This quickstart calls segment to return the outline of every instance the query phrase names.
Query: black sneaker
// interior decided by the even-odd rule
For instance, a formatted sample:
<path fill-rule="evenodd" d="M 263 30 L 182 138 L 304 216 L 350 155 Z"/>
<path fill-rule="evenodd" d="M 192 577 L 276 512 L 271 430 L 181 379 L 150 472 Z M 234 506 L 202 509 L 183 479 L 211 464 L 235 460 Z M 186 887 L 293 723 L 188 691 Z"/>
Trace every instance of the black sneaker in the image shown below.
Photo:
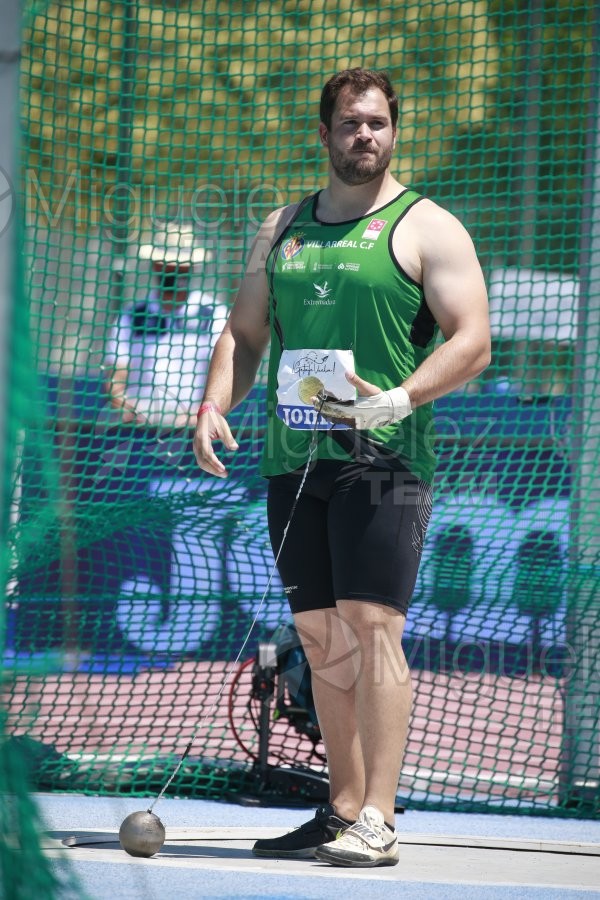
<path fill-rule="evenodd" d="M 336 815 L 332 806 L 328 804 L 318 808 L 313 819 L 298 828 L 279 837 L 266 839 L 260 839 L 255 842 L 252 851 L 255 856 L 277 858 L 313 858 L 315 849 L 319 846 L 334 840 L 353 823 L 343 819 Z"/>

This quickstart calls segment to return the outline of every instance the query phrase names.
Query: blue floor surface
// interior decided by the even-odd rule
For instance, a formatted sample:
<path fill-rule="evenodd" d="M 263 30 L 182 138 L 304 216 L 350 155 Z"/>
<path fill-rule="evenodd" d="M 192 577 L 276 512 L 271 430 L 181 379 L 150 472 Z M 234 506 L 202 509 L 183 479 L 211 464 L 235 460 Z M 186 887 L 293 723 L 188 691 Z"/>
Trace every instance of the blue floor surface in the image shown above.
<path fill-rule="evenodd" d="M 262 872 L 233 870 L 229 867 L 202 870 L 186 868 L 185 861 L 171 868 L 156 868 L 146 865 L 93 861 L 70 861 L 80 883 L 83 897 L 95 900 L 222 900 L 229 897 L 238 900 L 311 900 L 334 894 L 348 900 L 389 900 L 395 896 L 406 900 L 579 900 L 600 895 L 600 883 L 597 891 L 487 885 L 482 883 L 455 884 L 434 882 L 380 881 L 376 870 L 362 870 L 360 879 L 341 871 L 334 881 L 313 876 L 277 875 L 273 861 L 268 861 L 270 871 Z M 479 815 L 410 811 L 396 817 L 397 830 L 405 833 L 592 842 L 600 843 L 600 822 L 517 816 Z M 203 800 L 164 799 L 153 809 L 167 827 L 282 827 L 282 832 L 312 817 L 309 809 L 298 809 L 246 807 Z M 132 811 L 146 809 L 152 801 L 126 798 L 90 797 L 66 794 L 37 794 L 37 800 L 48 832 L 95 828 L 117 833 L 122 820 Z M 59 868 L 64 864 L 53 862 Z"/>

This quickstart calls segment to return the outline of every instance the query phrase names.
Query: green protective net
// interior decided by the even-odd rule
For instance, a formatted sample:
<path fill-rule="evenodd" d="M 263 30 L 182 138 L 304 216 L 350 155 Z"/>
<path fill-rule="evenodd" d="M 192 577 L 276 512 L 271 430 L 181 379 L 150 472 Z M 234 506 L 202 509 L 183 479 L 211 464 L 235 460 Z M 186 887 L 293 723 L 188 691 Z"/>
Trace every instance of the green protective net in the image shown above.
<path fill-rule="evenodd" d="M 253 234 L 268 211 L 318 188 L 326 176 L 326 161 L 318 139 L 318 103 L 323 82 L 338 69 L 358 65 L 387 69 L 401 99 L 394 175 L 458 215 L 473 235 L 489 286 L 494 352 L 493 364 L 475 382 L 436 403 L 439 463 L 434 510 L 404 642 L 414 677 L 414 710 L 398 797 L 412 806 L 589 816 L 599 810 L 600 630 L 598 382 L 600 291 L 597 240 L 600 188 L 594 166 L 598 74 L 592 3 L 554 0 L 466 2 L 156 2 L 63 1 L 29 7 L 22 64 L 23 176 L 31 365 L 22 377 L 35 388 L 11 408 L 17 452 L 9 476 L 13 484 L 5 657 L 14 672 L 7 698 L 9 732 L 35 746 L 38 787 L 146 795 L 161 787 L 194 735 L 193 747 L 169 788 L 169 793 L 234 797 L 244 790 L 259 752 L 257 700 L 251 698 L 253 652 L 289 616 L 283 588 L 272 567 L 265 512 L 265 484 L 256 471 L 264 428 L 265 366 L 247 400 L 230 417 L 241 448 L 229 461 L 228 481 L 203 476 L 191 455 L 192 426 L 210 350 L 233 298 Z M 279 712 L 272 724 L 269 761 L 322 769 L 324 753 L 313 724 Z M 157 299 L 169 287 L 187 299 L 164 310 Z M 254 616 L 258 621 L 238 661 L 238 654 Z"/>
<path fill-rule="evenodd" d="M 27 732 L 35 728 L 35 706 L 26 702 L 18 682 L 17 666 L 22 665 L 37 681 L 47 670 L 47 666 L 37 664 L 28 656 L 16 661 L 8 631 L 12 606 L 14 602 L 13 547 L 4 540 L 0 544 L 0 583 L 7 592 L 7 602 L 0 607 L 0 647 L 3 652 L 0 673 L 0 896 L 5 900 L 77 900 L 85 896 L 65 857 L 59 857 L 56 852 L 57 843 L 49 840 L 44 833 L 46 828 L 35 799 L 30 792 L 36 781 L 38 761 L 45 759 L 46 751 L 36 738 L 30 738 Z M 6 377 L 3 394 L 7 399 L 1 420 L 3 424 L 2 456 L 5 464 L 4 483 L 0 491 L 0 530 L 4 537 L 14 516 L 17 488 L 14 476 L 20 431 L 24 424 L 23 411 L 30 400 L 34 384 L 26 297 L 21 288 L 23 281 L 22 255 L 17 251 L 11 280 L 16 286 L 14 301 L 5 318 L 10 324 L 10 340 L 3 360 Z M 15 730 L 13 714 L 8 711 L 18 702 L 20 726 Z M 1 238 L 12 244 L 16 228 Z M 55 851 L 51 860 L 44 851 L 51 848 Z"/>
<path fill-rule="evenodd" d="M 29 773 L 20 742 L 12 737 L 6 727 L 6 712 L 0 705 L 0 895 L 7 900 L 27 900 L 43 896 L 51 899 L 57 896 L 58 880 L 53 874 L 49 863 L 44 857 L 42 847 L 42 824 L 34 801 L 29 792 Z M 3 667 L 0 677 L 0 704 L 12 693 L 12 673 Z M 13 462 L 14 431 L 8 426 L 2 454 L 9 465 Z M 18 397 L 20 389 L 15 376 L 20 364 L 14 354 L 9 363 L 9 385 Z M 6 544 L 2 544 L 0 551 L 0 582 L 4 587 L 7 571 Z M 5 609 L 0 610 L 0 646 L 5 647 Z M 2 504 L 2 534 L 6 533 L 6 505 Z M 19 332 L 18 309 L 12 324 L 15 334 Z M 1 497 L 7 497 L 6 484 L 2 486 Z M 27 714 L 23 711 L 23 721 Z"/>

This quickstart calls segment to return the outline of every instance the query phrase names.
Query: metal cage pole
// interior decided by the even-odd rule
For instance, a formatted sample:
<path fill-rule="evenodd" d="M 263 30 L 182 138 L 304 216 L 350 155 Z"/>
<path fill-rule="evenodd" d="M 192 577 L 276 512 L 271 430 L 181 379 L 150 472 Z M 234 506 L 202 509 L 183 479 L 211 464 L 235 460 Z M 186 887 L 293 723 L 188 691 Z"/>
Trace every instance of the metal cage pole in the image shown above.
<path fill-rule="evenodd" d="M 567 620 L 568 670 L 566 674 L 563 747 L 560 777 L 560 798 L 563 805 L 589 810 L 600 809 L 600 480 L 598 476 L 598 459 L 600 455 L 600 93 L 600 7 L 595 6 L 591 82 L 591 109 L 587 128 L 588 144 L 583 201 L 580 278 L 581 284 L 578 320 L 577 356 L 573 392 L 572 458 L 574 475 L 571 508 L 571 557 Z"/>
<path fill-rule="evenodd" d="M 19 0 L 4 0 L 0 33 L 0 519 L 1 523 L 0 552 L 4 554 L 11 499 L 10 474 L 12 467 L 8 414 L 11 355 L 11 338 L 15 283 L 15 256 L 17 249 L 15 214 L 15 203 L 18 166 L 18 101 L 21 28 L 21 5 Z M 2 558 L 0 562 L 0 577 L 4 586 L 6 560 Z"/>
<path fill-rule="evenodd" d="M 123 6 L 124 14 L 123 52 L 122 59 L 116 176 L 117 188 L 115 196 L 114 227 L 112 236 L 113 248 L 111 295 L 111 303 L 113 310 L 120 310 L 123 301 L 130 233 L 130 202 L 129 191 L 131 184 L 131 137 L 134 111 L 138 16 L 138 0 L 124 0 Z"/>

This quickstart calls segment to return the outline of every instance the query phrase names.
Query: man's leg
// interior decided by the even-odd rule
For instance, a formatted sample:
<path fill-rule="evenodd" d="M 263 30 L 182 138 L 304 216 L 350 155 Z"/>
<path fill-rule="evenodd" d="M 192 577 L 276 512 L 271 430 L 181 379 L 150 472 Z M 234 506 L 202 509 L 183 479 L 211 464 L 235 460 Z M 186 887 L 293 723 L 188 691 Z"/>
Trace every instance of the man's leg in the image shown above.
<path fill-rule="evenodd" d="M 357 638 L 360 663 L 355 689 L 356 723 L 364 768 L 365 787 L 361 807 L 374 806 L 382 812 L 386 822 L 393 826 L 396 793 L 406 743 L 412 699 L 412 689 L 410 675 L 401 644 L 405 618 L 401 613 L 385 605 L 355 600 L 338 601 L 339 613 Z"/>
<path fill-rule="evenodd" d="M 292 609 L 296 609 L 295 621 L 311 662 L 326 668 L 339 652 L 338 647 L 342 641 L 331 580 L 331 565 L 327 529 L 327 499 L 331 469 L 327 461 L 321 461 L 310 474 L 290 521 L 301 476 L 279 476 L 269 480 L 269 525 L 274 555 L 278 556 L 278 566 Z M 313 858 L 316 847 L 332 841 L 355 821 L 363 794 L 362 765 L 357 734 L 354 725 L 348 732 L 354 737 L 338 744 L 343 747 L 343 757 L 338 751 L 335 732 L 329 733 L 326 742 L 330 746 L 334 788 L 332 797 L 335 807 L 325 803 L 317 809 L 314 818 L 293 831 L 275 838 L 258 839 L 253 848 L 254 855 L 275 858 Z M 340 687 L 334 691 L 339 725 L 346 732 L 346 720 L 354 722 L 354 703 L 345 696 L 346 686 L 353 690 L 354 672 L 352 662 L 349 658 L 340 667 L 334 666 L 331 676 Z M 331 722 L 332 691 L 326 679 L 315 678 L 313 673 L 313 689 L 317 711 L 327 724 Z M 358 772 L 360 789 L 354 795 L 343 787 L 357 783 L 354 772 Z M 289 531 L 282 554 L 278 553 L 283 535 L 289 526 Z M 348 757 L 356 762 L 346 767 Z M 341 656 L 348 648 L 342 643 Z"/>
<path fill-rule="evenodd" d="M 355 688 L 355 726 L 359 736 L 364 772 L 364 795 L 357 821 L 334 841 L 325 843 L 315 850 L 316 857 L 333 865 L 361 866 L 395 865 L 399 860 L 398 838 L 395 832 L 394 805 L 407 734 L 411 703 L 411 684 L 407 665 L 401 647 L 401 639 L 405 618 L 403 614 L 387 606 L 367 601 L 343 600 L 338 602 L 339 615 L 357 637 L 360 662 Z"/>
<path fill-rule="evenodd" d="M 431 488 L 407 470 L 387 472 L 349 464 L 339 475 L 329 505 L 328 535 L 337 612 L 358 645 L 358 673 L 355 688 L 355 726 L 360 739 L 364 767 L 365 789 L 361 807 L 374 805 L 392 826 L 394 821 L 394 804 L 406 739 L 412 698 L 411 680 L 401 644 L 406 615 L 416 580 L 422 544 L 431 504 Z"/>
<path fill-rule="evenodd" d="M 328 761 L 330 785 L 330 801 L 343 818 L 355 818 L 364 806 L 374 806 L 382 812 L 386 821 L 393 826 L 396 793 L 407 735 L 412 698 L 411 678 L 401 645 L 405 616 L 389 607 L 364 601 L 345 600 L 338 602 L 338 613 L 326 609 L 297 614 L 295 620 L 311 669 L 314 700 Z"/>
<path fill-rule="evenodd" d="M 359 736 L 356 725 L 355 702 L 356 665 L 358 658 L 358 646 L 334 608 L 299 612 L 293 617 L 311 669 L 312 691 L 321 732 L 327 755 L 329 782 L 329 804 L 318 808 L 314 818 L 289 834 L 274 838 L 260 839 L 254 844 L 253 853 L 258 856 L 280 858 L 304 858 L 313 856 L 317 846 L 333 841 L 356 820 L 364 797 L 364 767 Z"/>
<path fill-rule="evenodd" d="M 356 715 L 356 686 L 361 660 L 357 639 L 335 609 L 305 611 L 295 615 L 295 623 L 311 669 L 313 698 L 327 757 L 330 788 L 330 801 L 339 816 L 354 822 L 363 804 L 365 789 L 365 769 Z"/>

